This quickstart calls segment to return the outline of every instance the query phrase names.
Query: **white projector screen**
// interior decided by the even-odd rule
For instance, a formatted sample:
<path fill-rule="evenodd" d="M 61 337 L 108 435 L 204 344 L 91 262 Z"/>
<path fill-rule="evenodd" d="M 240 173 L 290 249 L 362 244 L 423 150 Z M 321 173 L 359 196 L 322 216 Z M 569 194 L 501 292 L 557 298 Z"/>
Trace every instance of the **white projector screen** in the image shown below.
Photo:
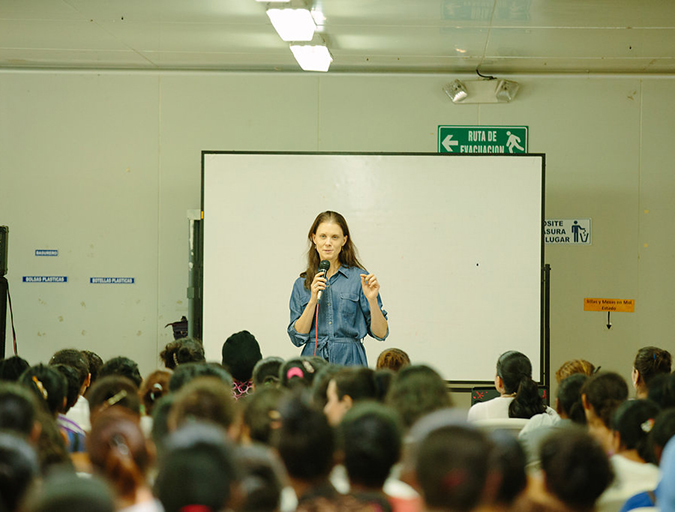
<path fill-rule="evenodd" d="M 301 350 L 292 344 L 286 332 L 290 320 L 289 301 L 294 281 L 306 267 L 309 227 L 319 212 L 333 210 L 345 215 L 362 264 L 379 278 L 383 307 L 388 313 L 390 335 L 384 343 L 368 337 L 364 341 L 369 364 L 374 367 L 379 352 L 392 346 L 406 351 L 413 362 L 433 366 L 448 382 L 484 384 L 493 381 L 497 356 L 508 350 L 519 350 L 531 358 L 536 381 L 542 370 L 542 300 L 544 155 L 498 155 L 277 153 L 203 152 L 203 157 L 203 339 L 208 359 L 220 360 L 221 345 L 230 334 L 245 329 L 253 333 L 260 343 L 263 356 L 298 357 Z"/>

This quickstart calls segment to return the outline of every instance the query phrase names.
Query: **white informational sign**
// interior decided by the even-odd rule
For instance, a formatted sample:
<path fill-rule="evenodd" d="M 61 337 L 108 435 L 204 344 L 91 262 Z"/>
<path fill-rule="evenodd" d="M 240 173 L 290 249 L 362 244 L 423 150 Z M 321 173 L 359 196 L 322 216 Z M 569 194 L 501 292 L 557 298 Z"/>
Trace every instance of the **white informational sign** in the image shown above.
<path fill-rule="evenodd" d="M 586 245 L 591 245 L 592 241 L 591 232 L 591 218 L 577 218 L 575 219 L 549 219 L 545 220 L 544 231 L 546 244 Z"/>

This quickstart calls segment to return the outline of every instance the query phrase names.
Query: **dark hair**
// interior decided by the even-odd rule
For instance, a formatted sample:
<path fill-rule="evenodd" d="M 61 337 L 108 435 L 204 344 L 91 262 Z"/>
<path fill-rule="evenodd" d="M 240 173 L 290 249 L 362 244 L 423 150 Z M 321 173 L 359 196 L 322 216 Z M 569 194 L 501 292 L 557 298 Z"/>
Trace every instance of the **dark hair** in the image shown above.
<path fill-rule="evenodd" d="M 425 365 L 411 365 L 401 369 L 390 386 L 386 397 L 385 402 L 399 412 L 406 428 L 411 427 L 416 420 L 429 413 L 437 410 L 447 408 L 453 405 L 446 383 L 438 373 L 430 367 Z"/>
<path fill-rule="evenodd" d="M 90 373 L 89 367 L 89 363 L 85 355 L 81 351 L 74 349 L 64 349 L 58 351 L 54 354 L 49 362 L 50 365 L 56 365 L 63 364 L 74 368 L 78 374 L 78 394 Z"/>
<path fill-rule="evenodd" d="M 92 385 L 96 380 L 98 376 L 98 372 L 103 365 L 103 360 L 99 355 L 94 352 L 87 350 L 82 350 L 81 352 L 85 357 L 88 363 L 89 371 L 90 376 L 91 374 L 91 380 L 90 385 Z"/>
<path fill-rule="evenodd" d="M 38 402 L 42 404 L 54 417 L 58 413 L 63 411 L 63 404 L 67 391 L 67 380 L 63 375 L 54 368 L 43 364 L 39 364 L 26 369 L 19 379 L 20 384 L 25 386 L 38 398 Z"/>
<path fill-rule="evenodd" d="M 593 375 L 597 370 L 593 364 L 583 359 L 577 359 L 573 360 L 569 360 L 562 364 L 555 374 L 558 384 L 568 377 L 575 374 L 582 374 L 588 376 Z"/>
<path fill-rule="evenodd" d="M 114 375 L 125 377 L 135 383 L 136 387 L 141 387 L 142 379 L 137 363 L 128 357 L 119 356 L 106 361 L 98 372 L 98 378 Z"/>
<path fill-rule="evenodd" d="M 581 389 L 589 377 L 585 374 L 577 373 L 570 376 L 560 381 L 558 389 L 558 404 L 561 409 L 569 419 L 578 424 L 585 425 L 586 419 L 581 396 Z"/>
<path fill-rule="evenodd" d="M 34 394 L 27 390 L 25 386 L 8 382 L 2 382 L 0 385 L 0 430 L 16 432 L 25 436 L 29 436 L 33 429 L 36 418 L 37 401 Z"/>
<path fill-rule="evenodd" d="M 283 486 L 284 470 L 279 460 L 275 457 L 270 448 L 260 445 L 238 446 L 235 451 L 235 459 L 240 472 L 241 486 L 244 492 L 243 503 L 237 507 L 237 512 L 272 512 L 280 509 Z"/>
<path fill-rule="evenodd" d="M 279 375 L 281 384 L 284 387 L 291 389 L 299 386 L 303 387 L 307 387 L 311 386 L 314 379 L 319 370 L 314 361 L 307 357 L 291 358 L 284 362 L 280 369 Z"/>
<path fill-rule="evenodd" d="M 30 365 L 26 360 L 18 356 L 13 356 L 6 359 L 0 360 L 0 381 L 6 381 L 17 382 L 20 376 Z"/>
<path fill-rule="evenodd" d="M 646 462 L 653 462 L 653 458 L 648 441 L 648 434 L 652 430 L 656 417 L 660 410 L 657 404 L 646 399 L 627 401 L 620 405 L 613 414 L 612 421 L 612 430 L 619 432 L 621 447 L 630 450 L 636 449 L 639 456 Z"/>
<path fill-rule="evenodd" d="M 371 369 L 367 367 L 358 366 L 344 367 L 334 375 L 332 379 L 336 385 L 337 396 L 341 401 L 344 396 L 349 396 L 354 403 L 363 400 L 379 400 L 383 398 L 382 389 L 377 388 L 377 383 L 375 379 L 375 372 Z"/>
<path fill-rule="evenodd" d="M 334 375 L 340 371 L 343 367 L 342 365 L 331 363 L 329 363 L 319 370 L 314 377 L 311 386 L 311 399 L 313 406 L 322 409 L 324 408 L 327 402 L 327 388 Z"/>
<path fill-rule="evenodd" d="M 165 443 L 170 434 L 170 430 L 168 424 L 168 418 L 173 404 L 175 400 L 175 394 L 172 393 L 160 398 L 153 408 L 152 415 L 152 427 L 151 436 L 157 451 L 158 457 L 159 459 L 164 451 Z"/>
<path fill-rule="evenodd" d="M 163 396 L 169 393 L 169 381 L 171 377 L 171 372 L 164 370 L 156 370 L 145 378 L 139 391 L 146 415 L 151 415 L 155 403 Z"/>
<path fill-rule="evenodd" d="M 562 502 L 575 510 L 591 510 L 599 497 L 612 482 L 614 475 L 611 465 L 600 444 L 587 433 L 581 431 L 569 429 L 555 432 L 544 440 L 540 449 L 541 467 L 544 473 L 546 488 Z"/>
<path fill-rule="evenodd" d="M 233 385 L 232 377 L 227 370 L 217 363 L 185 363 L 176 367 L 169 381 L 169 389 L 172 393 L 177 391 L 194 379 L 198 377 L 214 377 L 219 379 L 229 387 Z"/>
<path fill-rule="evenodd" d="M 171 342 L 166 345 L 164 350 L 160 352 L 159 356 L 166 368 L 173 369 L 180 364 L 191 362 L 205 362 L 205 353 L 201 340 L 194 338 L 182 338 Z"/>
<path fill-rule="evenodd" d="M 90 391 L 88 398 L 90 414 L 92 421 L 97 413 L 110 407 L 117 406 L 124 407 L 135 414 L 140 415 L 140 398 L 138 393 L 138 389 L 134 382 L 125 377 L 117 375 L 112 375 L 99 378 Z"/>
<path fill-rule="evenodd" d="M 254 441 L 269 445 L 273 444 L 272 434 L 277 432 L 280 425 L 280 415 L 278 410 L 281 400 L 287 396 L 289 392 L 283 388 L 266 387 L 256 391 L 255 393 L 246 396 L 241 400 L 244 407 L 243 416 L 243 423 L 248 427 L 250 437 Z"/>
<path fill-rule="evenodd" d="M 216 426 L 196 423 L 188 425 L 172 434 L 167 443 L 155 484 L 155 493 L 166 512 L 178 512 L 184 507 L 191 505 L 201 505 L 215 511 L 224 510 L 231 496 L 232 487 L 239 479 L 234 458 L 234 451 L 222 430 Z"/>
<path fill-rule="evenodd" d="M 398 415 L 391 408 L 381 404 L 370 402 L 364 402 L 353 407 L 345 414 L 338 428 L 338 436 L 344 456 L 344 465 L 346 469 L 351 483 L 357 483 L 369 488 L 380 490 L 388 477 L 392 467 L 397 463 L 401 455 L 402 443 L 402 424 Z"/>
<path fill-rule="evenodd" d="M 528 357 L 520 352 L 513 350 L 501 354 L 497 362 L 496 369 L 497 374 L 502 380 L 504 388 L 506 394 L 515 394 L 513 400 L 509 405 L 509 417 L 528 419 L 537 414 L 545 412 L 546 406 L 539 394 L 537 385 L 532 378 L 532 366 Z"/>
<path fill-rule="evenodd" d="M 611 372 L 601 372 L 595 374 L 584 383 L 581 389 L 581 394 L 586 396 L 586 402 L 593 410 L 596 415 L 602 422 L 606 428 L 611 429 L 611 420 L 614 413 L 618 406 L 628 398 L 628 387 L 625 380 L 619 374 Z"/>
<path fill-rule="evenodd" d="M 38 476 L 39 470 L 38 459 L 33 449 L 25 440 L 13 433 L 0 432 L 0 509 L 12 512 L 19 509 L 19 503 L 32 482 Z"/>
<path fill-rule="evenodd" d="M 317 481 L 327 478 L 333 466 L 333 459 L 335 443 L 333 430 L 329 425 L 325 415 L 299 398 L 293 397 L 282 402 L 279 409 L 281 424 L 276 442 L 276 448 L 290 476 L 305 481 Z"/>
<path fill-rule="evenodd" d="M 317 215 L 311 226 L 308 235 L 309 247 L 307 255 L 308 266 L 306 270 L 299 275 L 305 279 L 305 288 L 309 290 L 312 282 L 318 270 L 320 259 L 313 240 L 313 235 L 315 235 L 318 228 L 322 223 L 333 223 L 338 225 L 347 239 L 338 256 L 339 262 L 342 266 L 364 269 L 358 258 L 358 253 L 352 240 L 346 220 L 341 214 L 333 211 L 325 211 Z"/>
<path fill-rule="evenodd" d="M 233 334 L 225 341 L 222 347 L 222 366 L 229 371 L 232 376 L 236 381 L 243 382 L 251 380 L 253 369 L 255 365 L 262 357 L 259 344 L 255 337 L 248 331 L 244 330 Z"/>
<path fill-rule="evenodd" d="M 675 373 L 671 374 L 658 374 L 653 377 L 648 388 L 647 397 L 648 398 L 656 403 L 663 409 L 673 407 L 675 407 Z"/>
<path fill-rule="evenodd" d="M 491 462 L 493 469 L 497 471 L 501 477 L 500 483 L 494 498 L 496 503 L 510 506 L 526 487 L 528 479 L 526 471 L 527 457 L 522 446 L 516 437 L 504 430 L 496 430 L 489 433 L 489 437 L 493 444 L 493 450 L 491 456 Z"/>
<path fill-rule="evenodd" d="M 663 410 L 658 414 L 654 422 L 653 428 L 649 434 L 649 444 L 651 451 L 654 456 L 654 461 L 659 464 L 661 452 L 668 442 L 675 434 L 675 408 L 670 408 L 672 409 Z M 658 454 L 656 449 L 656 448 L 658 448 Z"/>
<path fill-rule="evenodd" d="M 192 381 L 177 392 L 168 418 L 169 428 L 180 428 L 183 424 L 196 421 L 207 422 L 218 425 L 224 429 L 228 429 L 234 422 L 237 416 L 236 402 L 233 397 L 231 388 L 220 380 L 212 377 L 201 377 Z"/>
<path fill-rule="evenodd" d="M 273 356 L 261 359 L 256 363 L 252 371 L 252 381 L 256 388 L 256 390 L 263 386 L 271 385 L 272 386 L 276 386 L 280 383 L 279 373 L 280 369 L 284 362 L 282 358 Z"/>
<path fill-rule="evenodd" d="M 145 474 L 152 461 L 144 436 L 139 424 L 138 417 L 121 407 L 112 407 L 103 411 L 95 417 L 87 442 L 89 457 L 94 468 L 110 482 L 114 485 L 118 494 L 124 497 L 134 497 L 137 490 L 145 482 Z"/>
<path fill-rule="evenodd" d="M 456 425 L 438 428 L 427 435 L 421 442 L 418 449 L 416 467 L 417 480 L 421 487 L 426 508 L 451 510 L 458 512 L 467 512 L 474 509 L 481 500 L 490 466 L 490 457 L 492 445 L 484 434 L 467 426 Z"/>
<path fill-rule="evenodd" d="M 67 382 L 66 391 L 66 405 L 62 412 L 65 414 L 75 405 L 79 397 L 79 392 L 81 388 L 80 379 L 80 374 L 75 367 L 64 364 L 50 364 L 51 367 L 55 369 L 65 377 Z"/>
<path fill-rule="evenodd" d="M 50 474 L 36 492 L 29 495 L 25 508 L 25 512 L 115 512 L 116 508 L 111 490 L 105 482 L 95 477 L 83 478 L 73 472 L 61 470 Z"/>
<path fill-rule="evenodd" d="M 397 348 L 390 348 L 381 352 L 377 359 L 376 369 L 381 369 L 386 368 L 394 371 L 398 371 L 403 367 L 411 364 L 410 358 L 406 352 Z"/>
<path fill-rule="evenodd" d="M 633 366 L 639 373 L 639 377 L 648 389 L 651 382 L 654 377 L 659 374 L 668 374 L 671 372 L 672 356 L 668 351 L 652 346 L 640 348 L 636 355 Z"/>

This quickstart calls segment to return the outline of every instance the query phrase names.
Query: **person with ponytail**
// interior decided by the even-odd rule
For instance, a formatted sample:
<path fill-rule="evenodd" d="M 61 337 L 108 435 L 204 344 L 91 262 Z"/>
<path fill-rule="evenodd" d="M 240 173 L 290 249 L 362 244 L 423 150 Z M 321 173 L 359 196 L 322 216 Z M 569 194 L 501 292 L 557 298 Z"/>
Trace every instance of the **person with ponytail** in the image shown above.
<path fill-rule="evenodd" d="M 621 505 L 634 494 L 655 489 L 659 480 L 659 468 L 653 463 L 654 457 L 649 441 L 649 437 L 659 411 L 658 405 L 648 400 L 630 400 L 621 404 L 613 414 L 611 423 L 612 431 L 613 454 L 610 459 L 615 475 L 615 481 L 607 490 L 600 499 L 600 507 L 608 503 L 617 503 Z"/>
<path fill-rule="evenodd" d="M 289 304 L 290 320 L 287 331 L 292 343 L 302 349 L 302 356 L 317 355 L 335 364 L 368 366 L 363 340 L 367 334 L 381 342 L 389 335 L 387 313 L 383 310 L 379 293 L 380 285 L 376 275 L 367 272 L 359 261 L 356 248 L 350 235 L 346 220 L 340 213 L 326 210 L 318 215 L 310 228 L 308 238 L 307 269 L 295 280 Z M 320 264 L 326 262 L 326 268 L 319 269 Z"/>
<path fill-rule="evenodd" d="M 92 425 L 92 429 L 87 441 L 90 460 L 95 472 L 111 484 L 116 494 L 116 507 L 119 512 L 161 512 L 161 506 L 154 498 L 150 487 L 147 482 L 147 473 L 154 460 L 154 452 L 150 450 L 139 424 L 139 417 L 121 407 L 110 407 L 96 415 Z"/>
<path fill-rule="evenodd" d="M 672 357 L 668 351 L 655 347 L 650 346 L 641 348 L 636 355 L 633 366 L 632 375 L 632 382 L 633 386 L 636 391 L 636 397 L 640 399 L 647 398 L 651 383 L 656 376 L 661 375 L 667 375 L 671 373 Z"/>
<path fill-rule="evenodd" d="M 583 405 L 589 432 L 603 447 L 608 455 L 613 454 L 614 447 L 611 423 L 613 414 L 620 405 L 628 399 L 628 387 L 626 382 L 619 374 L 611 372 L 600 372 L 589 378 L 582 387 L 581 392 Z"/>
<path fill-rule="evenodd" d="M 496 367 L 495 386 L 500 396 L 491 400 L 474 404 L 469 411 L 468 421 L 476 421 L 486 419 L 496 419 L 517 418 L 528 419 L 537 414 L 546 413 L 555 415 L 555 411 L 547 407 L 539 394 L 537 383 L 532 380 L 532 364 L 527 356 L 517 351 L 508 351 L 499 357 Z"/>

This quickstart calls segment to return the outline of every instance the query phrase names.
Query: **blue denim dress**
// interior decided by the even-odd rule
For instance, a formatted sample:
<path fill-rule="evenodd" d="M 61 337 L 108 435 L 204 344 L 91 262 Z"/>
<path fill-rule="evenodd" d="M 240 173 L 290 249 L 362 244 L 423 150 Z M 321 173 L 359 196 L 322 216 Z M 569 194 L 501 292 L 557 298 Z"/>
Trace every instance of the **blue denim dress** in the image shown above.
<path fill-rule="evenodd" d="M 371 319 L 370 307 L 361 287 L 360 274 L 368 272 L 356 267 L 342 267 L 329 279 L 328 285 L 319 302 L 318 333 L 317 355 L 332 363 L 344 365 L 368 365 L 362 341 L 367 334 L 381 342 L 388 336 L 389 332 L 382 338 L 373 335 L 370 327 Z M 312 293 L 304 287 L 304 278 L 298 278 L 294 284 L 290 300 L 290 322 L 287 331 L 293 344 L 303 348 L 302 356 L 313 356 L 316 336 L 316 314 L 314 311 L 312 327 L 308 334 L 298 333 L 293 326 L 302 314 L 310 299 Z M 381 298 L 378 294 L 377 301 L 382 310 Z M 387 312 L 382 309 L 383 314 L 387 319 Z"/>

